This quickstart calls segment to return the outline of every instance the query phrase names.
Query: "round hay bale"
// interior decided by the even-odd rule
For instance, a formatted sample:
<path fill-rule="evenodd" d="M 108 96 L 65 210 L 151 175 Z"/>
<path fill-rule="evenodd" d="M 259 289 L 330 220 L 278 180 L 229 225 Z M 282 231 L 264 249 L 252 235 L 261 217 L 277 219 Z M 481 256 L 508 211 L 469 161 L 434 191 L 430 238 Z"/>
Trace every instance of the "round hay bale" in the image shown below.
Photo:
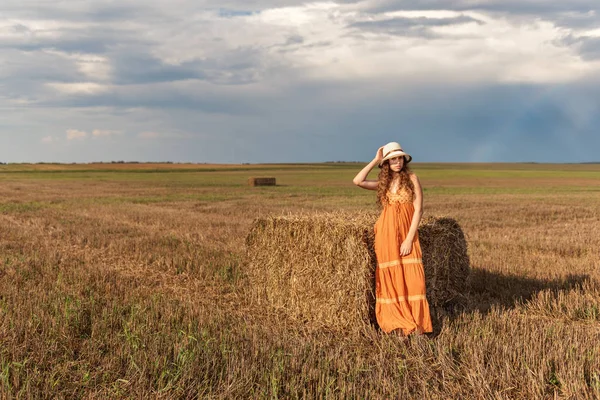
<path fill-rule="evenodd" d="M 375 270 L 377 262 L 374 250 L 374 239 L 373 228 L 377 215 L 372 214 L 328 213 L 310 214 L 260 218 L 255 221 L 246 239 L 248 262 L 246 266 L 252 294 L 255 300 L 283 310 L 292 318 L 333 329 L 356 330 L 375 324 Z M 419 236 L 422 245 L 428 300 L 432 307 L 442 306 L 452 302 L 464 293 L 469 269 L 469 262 L 464 234 L 456 221 L 450 218 L 429 218 L 421 222 Z"/>
<path fill-rule="evenodd" d="M 419 227 L 419 237 L 423 254 L 423 262 L 426 279 L 428 301 L 436 308 L 450 303 L 462 301 L 465 297 L 467 281 L 470 271 L 470 263 L 465 235 L 457 221 L 447 217 L 430 217 L 423 220 Z"/>

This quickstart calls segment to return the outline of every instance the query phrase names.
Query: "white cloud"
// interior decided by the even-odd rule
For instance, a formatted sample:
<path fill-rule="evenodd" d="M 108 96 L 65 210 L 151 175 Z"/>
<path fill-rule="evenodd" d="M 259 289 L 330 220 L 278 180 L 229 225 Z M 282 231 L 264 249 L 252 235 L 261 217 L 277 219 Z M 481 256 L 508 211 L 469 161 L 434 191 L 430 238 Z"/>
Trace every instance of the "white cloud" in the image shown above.
<path fill-rule="evenodd" d="M 87 54 L 79 52 L 71 53 L 65 51 L 50 49 L 44 49 L 45 53 L 59 57 L 73 62 L 79 71 L 85 76 L 93 81 L 106 81 L 110 79 L 112 70 L 110 61 L 107 57 L 94 54 Z"/>
<path fill-rule="evenodd" d="M 56 140 L 57 139 L 52 136 L 46 136 L 41 139 L 42 144 L 43 143 L 52 143 L 56 141 Z"/>
<path fill-rule="evenodd" d="M 87 135 L 88 134 L 84 131 L 82 131 L 75 129 L 69 129 L 66 131 L 67 139 L 69 140 L 78 139 L 82 139 L 86 137 Z"/>
<path fill-rule="evenodd" d="M 99 137 L 108 137 L 122 134 L 122 131 L 110 130 L 95 129 L 91 132 L 91 136 L 98 138 Z M 70 129 L 66 131 L 68 141 L 69 140 L 78 139 L 82 139 L 88 136 L 88 133 L 85 131 L 74 129 Z M 50 138 L 51 141 L 51 136 L 43 139 Z"/>
<path fill-rule="evenodd" d="M 66 94 L 78 94 L 91 95 L 106 92 L 111 88 L 107 85 L 105 85 L 92 82 L 65 83 L 59 82 L 51 82 L 46 84 L 47 86 L 60 92 Z"/>
<path fill-rule="evenodd" d="M 213 60 L 212 66 L 204 65 L 203 71 L 219 83 L 227 83 L 243 69 L 251 81 L 273 82 L 277 78 L 285 79 L 295 74 L 314 80 L 352 81 L 358 79 L 393 80 L 397 82 L 429 82 L 433 81 L 502 83 L 507 82 L 540 83 L 558 83 L 574 81 L 598 69 L 597 63 L 583 61 L 576 49 L 561 45 L 559 41 L 568 31 L 551 22 L 531 18 L 521 19 L 480 11 L 446 11 L 442 10 L 387 12 L 376 14 L 364 12 L 358 4 L 337 4 L 330 2 L 266 9 L 259 13 L 232 18 L 225 18 L 209 11 L 189 16 L 195 23 L 188 26 L 184 34 L 175 32 L 167 25 L 156 26 L 148 30 L 148 34 L 156 43 L 152 52 L 167 64 L 176 65 L 194 60 Z M 361 23 L 378 24 L 394 18 L 401 18 L 415 25 L 404 28 L 404 35 L 362 28 Z M 444 19 L 457 18 L 459 22 L 435 25 L 428 22 Z"/>

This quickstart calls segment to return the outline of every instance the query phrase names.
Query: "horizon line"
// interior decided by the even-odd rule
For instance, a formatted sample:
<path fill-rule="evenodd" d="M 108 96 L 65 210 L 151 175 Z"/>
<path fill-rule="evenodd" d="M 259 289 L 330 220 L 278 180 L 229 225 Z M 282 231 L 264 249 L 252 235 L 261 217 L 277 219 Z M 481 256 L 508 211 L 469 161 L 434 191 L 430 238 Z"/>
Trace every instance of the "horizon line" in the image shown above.
<path fill-rule="evenodd" d="M 362 164 L 371 162 L 369 161 L 315 161 L 311 162 L 307 161 L 287 162 L 252 162 L 230 163 L 208 162 L 180 161 L 122 161 L 100 161 L 78 162 L 47 162 L 43 161 L 37 162 L 0 162 L 0 165 L 82 165 L 105 164 L 116 164 L 120 165 L 129 164 L 161 164 L 166 165 L 181 164 L 204 165 L 286 165 L 331 164 Z M 600 161 L 561 162 L 527 161 L 414 161 L 410 164 L 554 164 L 558 165 L 581 164 L 600 164 Z"/>

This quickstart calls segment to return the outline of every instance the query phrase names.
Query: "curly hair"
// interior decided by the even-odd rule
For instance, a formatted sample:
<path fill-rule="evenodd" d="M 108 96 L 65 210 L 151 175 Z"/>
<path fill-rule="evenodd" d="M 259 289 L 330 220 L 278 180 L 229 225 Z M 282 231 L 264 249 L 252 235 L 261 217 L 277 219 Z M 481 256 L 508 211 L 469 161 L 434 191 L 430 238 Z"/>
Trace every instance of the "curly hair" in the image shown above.
<path fill-rule="evenodd" d="M 387 195 L 390 185 L 395 179 L 399 179 L 399 188 L 405 187 L 414 197 L 414 185 L 410 177 L 411 171 L 406 162 L 404 164 L 400 172 L 395 172 L 390 168 L 389 161 L 386 160 L 383 164 L 378 175 L 377 202 L 378 206 L 382 207 L 388 204 L 389 200 Z"/>

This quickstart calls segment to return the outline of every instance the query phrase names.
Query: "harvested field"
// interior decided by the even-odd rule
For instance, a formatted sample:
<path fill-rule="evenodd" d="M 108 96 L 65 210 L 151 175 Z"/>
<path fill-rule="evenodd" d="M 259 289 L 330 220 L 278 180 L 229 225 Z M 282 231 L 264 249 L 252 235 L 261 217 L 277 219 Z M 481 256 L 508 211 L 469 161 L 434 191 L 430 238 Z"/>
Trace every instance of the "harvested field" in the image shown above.
<path fill-rule="evenodd" d="M 283 310 L 260 305 L 248 296 L 251 277 L 246 273 L 246 239 L 256 218 L 269 215 L 376 212 L 374 193 L 355 188 L 350 180 L 363 165 L 335 163 L 279 166 L 128 165 L 0 165 L 0 398 L 331 398 L 393 398 L 596 399 L 600 394 L 600 165 L 451 164 L 413 164 L 424 186 L 425 216 L 444 215 L 458 221 L 468 243 L 470 283 L 463 299 L 443 316 L 438 335 L 406 341 L 371 330 L 366 331 L 314 329 Z M 278 186 L 248 188 L 247 177 L 254 175 L 277 176 Z"/>

